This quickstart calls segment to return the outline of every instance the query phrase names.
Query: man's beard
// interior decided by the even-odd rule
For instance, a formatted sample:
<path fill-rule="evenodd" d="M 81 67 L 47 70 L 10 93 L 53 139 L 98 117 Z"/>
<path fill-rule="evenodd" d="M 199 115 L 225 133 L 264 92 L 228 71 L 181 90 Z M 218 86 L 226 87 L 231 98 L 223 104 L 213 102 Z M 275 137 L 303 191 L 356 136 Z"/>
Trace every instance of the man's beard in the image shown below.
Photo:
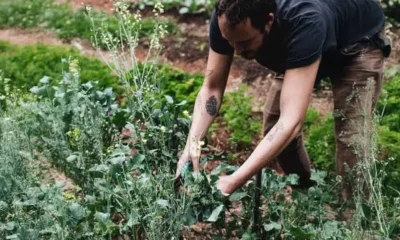
<path fill-rule="evenodd" d="M 248 60 L 252 60 L 258 57 L 259 54 L 263 52 L 261 50 L 268 40 L 268 33 L 264 32 L 262 43 L 260 45 L 257 50 L 250 51 L 244 52 L 240 55 L 244 58 Z"/>

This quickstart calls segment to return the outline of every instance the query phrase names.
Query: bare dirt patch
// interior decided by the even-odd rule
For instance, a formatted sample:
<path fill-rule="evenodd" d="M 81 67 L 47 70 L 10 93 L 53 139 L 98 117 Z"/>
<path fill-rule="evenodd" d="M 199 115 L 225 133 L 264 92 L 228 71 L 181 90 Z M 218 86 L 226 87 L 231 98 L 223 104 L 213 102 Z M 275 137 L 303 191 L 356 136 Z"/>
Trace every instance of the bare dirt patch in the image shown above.
<path fill-rule="evenodd" d="M 29 45 L 40 43 L 48 45 L 63 46 L 61 45 L 68 46 L 68 44 L 63 43 L 62 40 L 58 39 L 56 33 L 47 31 L 43 31 L 36 29 L 17 29 L 11 28 L 13 29 L 0 29 L 0 39 L 20 46 Z"/>

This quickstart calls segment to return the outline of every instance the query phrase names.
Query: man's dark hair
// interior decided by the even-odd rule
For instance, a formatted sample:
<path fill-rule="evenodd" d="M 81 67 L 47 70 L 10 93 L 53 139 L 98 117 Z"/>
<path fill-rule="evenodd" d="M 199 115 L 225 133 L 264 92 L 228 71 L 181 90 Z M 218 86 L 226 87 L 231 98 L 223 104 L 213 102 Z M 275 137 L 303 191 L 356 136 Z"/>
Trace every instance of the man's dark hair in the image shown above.
<path fill-rule="evenodd" d="M 268 14 L 271 13 L 275 14 L 277 6 L 276 0 L 217 0 L 215 7 L 217 16 L 225 15 L 230 25 L 235 26 L 249 18 L 253 27 L 263 32 L 265 31 L 265 26 L 268 21 Z"/>

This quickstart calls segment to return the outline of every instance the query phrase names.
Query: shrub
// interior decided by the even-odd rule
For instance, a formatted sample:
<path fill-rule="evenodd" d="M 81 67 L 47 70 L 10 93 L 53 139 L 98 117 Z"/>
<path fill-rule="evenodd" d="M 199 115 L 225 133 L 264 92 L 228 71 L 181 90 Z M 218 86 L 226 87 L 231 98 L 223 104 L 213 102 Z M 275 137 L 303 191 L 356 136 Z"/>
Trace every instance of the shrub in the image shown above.
<path fill-rule="evenodd" d="M 262 135 L 262 120 L 260 116 L 255 116 L 252 113 L 252 96 L 245 93 L 248 85 L 242 85 L 238 91 L 227 93 L 223 101 L 220 112 L 221 116 L 223 122 L 225 122 L 228 129 L 231 133 L 229 140 L 229 143 L 233 145 L 235 150 L 241 149 L 245 149 L 249 148 L 255 139 L 260 139 Z"/>
<path fill-rule="evenodd" d="M 392 79 L 388 80 L 383 86 L 383 93 L 378 102 L 377 108 L 378 114 L 381 118 L 380 124 L 388 126 L 390 130 L 400 132 L 400 110 L 399 112 L 400 106 L 400 75 L 395 75 Z"/>
<path fill-rule="evenodd" d="M 47 46 L 40 44 L 32 46 L 19 47 L 0 41 L 0 68 L 3 72 L 3 77 L 11 79 L 9 83 L 11 86 L 11 90 L 19 89 L 25 91 L 38 84 L 39 80 L 44 76 L 49 76 L 52 83 L 56 83 L 60 81 L 60 72 L 65 71 L 67 59 L 70 57 L 77 59 L 82 70 L 80 74 L 82 82 L 95 81 L 99 81 L 99 87 L 113 87 L 118 90 L 121 89 L 118 85 L 116 76 L 115 78 L 105 64 L 96 59 L 92 59 L 81 56 L 77 50 L 71 48 Z M 4 93 L 4 85 L 0 87 L 0 93 Z"/>
<path fill-rule="evenodd" d="M 307 115 L 305 123 L 307 123 L 305 138 L 305 143 L 307 151 L 312 161 L 314 166 L 318 169 L 326 171 L 330 171 L 335 169 L 335 143 L 333 118 L 331 114 L 325 118 L 321 120 L 316 118 L 315 111 L 311 110 Z M 309 121 L 312 120 L 312 125 L 307 125 L 311 122 Z"/>
<path fill-rule="evenodd" d="M 199 91 L 203 83 L 204 76 L 201 74 L 189 74 L 181 70 L 168 67 L 167 65 L 162 65 L 158 68 L 160 79 L 160 87 L 165 95 L 169 95 L 175 99 L 179 102 L 185 100 L 188 102 L 189 108 L 193 109 L 196 98 Z"/>

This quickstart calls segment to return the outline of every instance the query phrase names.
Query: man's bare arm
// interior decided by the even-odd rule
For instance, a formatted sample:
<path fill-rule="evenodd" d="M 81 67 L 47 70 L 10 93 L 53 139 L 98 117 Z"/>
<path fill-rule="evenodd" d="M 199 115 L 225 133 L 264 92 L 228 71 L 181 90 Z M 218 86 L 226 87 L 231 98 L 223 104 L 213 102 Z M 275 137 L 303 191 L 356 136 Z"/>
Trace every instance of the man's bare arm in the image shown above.
<path fill-rule="evenodd" d="M 280 101 L 281 114 L 277 123 L 263 139 L 249 158 L 231 177 L 231 181 L 228 185 L 221 186 L 221 190 L 229 194 L 249 180 L 253 176 L 264 167 L 286 147 L 294 138 L 301 129 L 304 118 L 306 114 L 319 65 L 320 60 L 318 60 L 311 65 L 304 67 L 286 71 L 281 94 L 281 103 Z"/>
<path fill-rule="evenodd" d="M 198 142 L 203 139 L 213 121 L 216 117 L 221 105 L 232 61 L 232 57 L 219 54 L 210 49 L 205 76 L 204 82 L 197 96 L 194 109 L 192 123 L 184 152 L 189 153 L 192 157 L 194 152 L 197 152 Z M 199 167 L 198 160 L 191 159 L 193 163 L 194 170 L 197 171 Z M 180 159 L 177 173 L 179 173 L 182 162 Z"/>

